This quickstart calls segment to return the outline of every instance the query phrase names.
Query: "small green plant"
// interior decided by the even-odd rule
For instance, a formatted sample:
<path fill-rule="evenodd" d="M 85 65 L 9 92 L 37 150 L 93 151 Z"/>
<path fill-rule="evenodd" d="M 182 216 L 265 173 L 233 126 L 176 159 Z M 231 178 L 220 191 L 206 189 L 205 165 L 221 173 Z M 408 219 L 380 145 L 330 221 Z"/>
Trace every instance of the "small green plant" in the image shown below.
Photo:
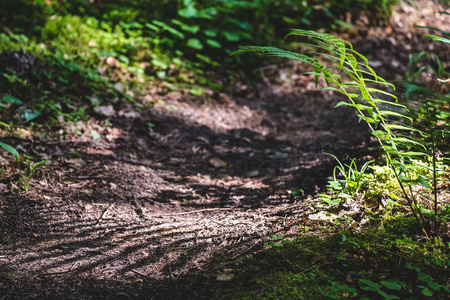
<path fill-rule="evenodd" d="M 419 75 L 428 70 L 432 72 L 427 74 L 435 79 L 431 87 L 433 90 L 440 91 L 449 80 L 441 78 L 446 78 L 449 75 L 439 57 L 434 53 L 421 52 L 414 58 L 413 54 L 409 54 L 409 70 L 405 72 L 404 79 L 406 83 L 407 88 L 405 92 L 405 98 L 408 99 L 411 93 L 417 90 L 423 89 L 423 88 L 416 86 L 415 83 Z M 428 57 L 427 58 L 427 63 L 419 67 L 419 63 L 424 56 Z"/>
<path fill-rule="evenodd" d="M 36 172 L 38 170 L 44 165 L 51 161 L 47 160 L 44 160 L 34 163 L 32 157 L 28 155 L 21 156 L 16 149 L 9 145 L 4 143 L 0 142 L 0 146 L 14 156 L 16 165 L 18 169 L 20 176 L 18 183 L 24 190 L 28 190 L 29 186 L 28 182 L 32 179 Z"/>
<path fill-rule="evenodd" d="M 359 294 L 364 296 L 359 299 L 367 299 L 378 298 L 372 294 L 376 293 L 383 298 L 382 299 L 388 300 L 395 299 L 403 299 L 400 297 L 409 291 L 412 288 L 402 280 L 392 279 L 393 278 L 377 281 L 378 282 L 364 278 L 359 278 L 357 286 L 361 291 L 360 293 L 356 287 L 338 282 L 333 282 L 321 293 L 325 296 L 332 299 L 341 299 L 348 296 L 350 292 L 354 298 Z M 442 295 L 450 292 L 449 288 L 433 281 L 432 277 L 422 271 L 420 267 L 410 265 L 406 265 L 408 269 L 417 271 L 417 278 L 422 283 L 415 287 L 419 288 L 423 296 L 428 297 L 432 297 L 439 293 Z"/>
<path fill-rule="evenodd" d="M 422 66 L 418 69 L 418 65 L 422 57 L 425 56 L 429 58 L 429 54 L 426 52 L 422 51 L 414 58 L 412 54 L 409 54 L 409 69 L 410 70 L 405 73 L 405 81 L 410 82 L 412 83 L 416 81 L 417 77 L 426 69 L 426 66 Z"/>
<path fill-rule="evenodd" d="M 269 241 L 265 243 L 265 245 L 271 247 L 275 248 L 279 248 L 284 247 L 284 246 L 289 244 L 293 244 L 293 242 L 288 240 L 285 240 L 285 237 L 281 236 L 276 236 L 278 235 L 271 234 L 272 241 Z"/>
<path fill-rule="evenodd" d="M 0 147 L 1 147 L 7 151 L 11 154 L 13 155 L 16 160 L 16 162 L 19 162 L 20 155 L 16 149 L 9 145 L 4 143 L 0 142 Z"/>
<path fill-rule="evenodd" d="M 436 292 L 446 291 L 444 292 L 449 293 L 450 293 L 450 288 L 446 286 L 440 285 L 440 284 L 433 281 L 432 277 L 427 274 L 423 272 L 421 268 L 416 266 L 411 265 L 407 265 L 407 268 L 411 270 L 415 270 L 417 273 L 418 281 L 419 279 L 422 283 L 423 284 L 416 286 L 421 289 L 422 294 L 427 297 L 433 297 Z"/>
<path fill-rule="evenodd" d="M 329 195 L 322 194 L 322 199 L 326 202 L 330 204 L 334 204 L 338 203 L 343 199 L 350 199 L 354 197 L 359 191 L 363 183 L 362 179 L 365 172 L 368 167 L 373 161 L 367 161 L 358 171 L 358 167 L 356 163 L 356 158 L 353 158 L 349 164 L 343 165 L 336 156 L 328 153 L 323 153 L 334 158 L 338 162 L 338 166 L 335 167 L 333 171 L 333 179 L 328 181 L 327 187 L 332 194 L 331 198 Z M 343 175 L 343 180 L 338 178 Z"/>
<path fill-rule="evenodd" d="M 370 292 L 376 292 L 386 300 L 395 299 L 400 299 L 398 296 L 390 294 L 387 290 L 386 292 L 385 289 L 392 291 L 398 291 L 402 289 L 402 283 L 392 279 L 389 279 L 384 281 L 380 281 L 380 283 L 377 283 L 367 279 L 359 279 L 360 287 L 362 290 Z"/>
<path fill-rule="evenodd" d="M 34 163 L 32 157 L 27 155 L 23 155 L 23 162 L 24 168 L 23 170 L 19 167 L 21 173 L 21 177 L 19 180 L 20 185 L 26 190 L 28 190 L 29 186 L 28 182 L 29 182 L 36 173 L 36 171 L 40 169 L 45 164 L 51 162 L 48 160 L 44 160 L 37 162 Z"/>

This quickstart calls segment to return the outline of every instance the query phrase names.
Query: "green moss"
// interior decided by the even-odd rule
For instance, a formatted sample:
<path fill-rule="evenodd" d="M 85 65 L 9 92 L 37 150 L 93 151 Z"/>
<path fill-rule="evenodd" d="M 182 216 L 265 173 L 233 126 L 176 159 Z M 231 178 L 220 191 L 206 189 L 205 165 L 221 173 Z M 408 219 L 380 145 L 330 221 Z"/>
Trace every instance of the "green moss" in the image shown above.
<path fill-rule="evenodd" d="M 221 287 L 222 299 L 359 299 L 365 297 L 371 299 L 383 297 L 382 294 L 396 296 L 402 299 L 413 297 L 422 291 L 417 285 L 417 271 L 407 267 L 411 265 L 421 267 L 434 281 L 443 286 L 439 291 L 434 291 L 434 296 L 448 296 L 443 275 L 447 271 L 439 271 L 449 267 L 444 264 L 450 261 L 450 251 L 444 246 L 417 242 L 407 239 L 402 235 L 402 231 L 411 231 L 415 225 L 411 218 L 396 219 L 386 226 L 383 234 L 368 232 L 358 234 L 344 231 L 323 238 L 313 237 L 300 237 L 291 245 L 262 252 L 240 264 L 238 268 L 245 270 L 225 287 Z M 376 289 L 366 286 L 373 283 Z M 400 286 L 401 290 L 389 289 Z M 427 266 L 434 265 L 432 270 Z"/>

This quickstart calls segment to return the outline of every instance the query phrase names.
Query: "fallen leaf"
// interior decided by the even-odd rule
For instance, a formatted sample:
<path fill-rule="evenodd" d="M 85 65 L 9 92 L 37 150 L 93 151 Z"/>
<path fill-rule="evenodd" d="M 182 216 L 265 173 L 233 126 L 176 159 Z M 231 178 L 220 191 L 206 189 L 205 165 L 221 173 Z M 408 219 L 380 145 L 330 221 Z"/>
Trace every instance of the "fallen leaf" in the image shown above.
<path fill-rule="evenodd" d="M 107 117 L 111 117 L 115 115 L 115 111 L 112 105 L 108 105 L 106 106 L 98 106 L 94 108 L 94 110 L 97 114 L 102 115 Z"/>
<path fill-rule="evenodd" d="M 273 153 L 275 154 L 269 155 L 269 158 L 274 159 L 278 159 L 285 158 L 289 155 L 288 154 L 283 152 L 280 152 L 276 151 L 278 152 Z"/>
<path fill-rule="evenodd" d="M 286 190 L 282 188 L 281 188 L 277 190 L 276 194 L 283 195 L 289 195 L 293 192 L 290 190 Z"/>
<path fill-rule="evenodd" d="M 83 159 L 79 158 L 76 158 L 72 159 L 66 159 L 65 162 L 72 165 L 76 167 L 79 167 L 85 165 L 85 161 Z"/>
<path fill-rule="evenodd" d="M 109 65 L 111 67 L 119 67 L 120 65 L 119 66 L 119 61 L 113 57 L 108 57 L 106 60 L 107 65 Z"/>
<path fill-rule="evenodd" d="M 121 116 L 126 117 L 124 118 L 133 119 L 138 118 L 142 115 L 138 112 L 134 111 L 126 111 L 123 110 L 119 111 L 118 115 Z"/>
<path fill-rule="evenodd" d="M 216 157 L 209 159 L 210 166 L 211 165 L 216 168 L 226 167 L 226 162 L 225 162 L 220 159 Z"/>
<path fill-rule="evenodd" d="M 235 277 L 235 275 L 234 274 L 220 273 L 219 273 L 216 278 L 217 281 L 229 281 Z"/>
<path fill-rule="evenodd" d="M 248 177 L 255 177 L 259 175 L 259 170 L 255 170 L 253 171 L 247 172 L 246 175 Z"/>
<path fill-rule="evenodd" d="M 9 192 L 8 188 L 6 184 L 0 183 L 0 193 L 7 193 Z"/>

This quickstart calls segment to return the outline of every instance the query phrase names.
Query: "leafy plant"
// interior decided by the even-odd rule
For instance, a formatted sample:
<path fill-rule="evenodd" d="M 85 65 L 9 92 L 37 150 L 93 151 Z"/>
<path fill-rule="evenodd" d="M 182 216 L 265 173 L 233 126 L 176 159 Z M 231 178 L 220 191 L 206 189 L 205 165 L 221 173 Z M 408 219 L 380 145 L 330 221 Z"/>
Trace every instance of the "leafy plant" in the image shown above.
<path fill-rule="evenodd" d="M 51 162 L 48 160 L 44 160 L 34 163 L 32 157 L 27 155 L 21 156 L 15 148 L 7 144 L 0 142 L 0 146 L 14 156 L 16 163 L 20 176 L 18 184 L 24 188 L 22 189 L 28 190 L 29 186 L 28 182 L 32 179 L 38 169 L 39 170 L 44 164 Z"/>
<path fill-rule="evenodd" d="M 416 266 L 410 265 L 406 267 L 411 270 L 415 270 L 417 272 L 417 276 L 419 280 L 423 283 L 422 285 L 418 285 L 418 288 L 420 288 L 423 295 L 427 297 L 431 297 L 433 296 L 435 292 L 439 292 L 442 290 L 448 293 L 450 293 L 450 288 L 448 287 L 435 282 L 432 278 L 432 277 L 427 274 L 423 272 L 421 268 Z"/>
<path fill-rule="evenodd" d="M 391 290 L 397 291 L 402 289 L 402 285 L 396 281 L 391 279 L 383 281 L 379 283 L 377 283 L 367 279 L 359 279 L 360 287 L 362 290 L 372 292 L 376 292 L 386 300 L 395 299 L 400 299 L 399 297 L 395 295 L 389 294 L 385 291 L 382 289 L 385 288 Z"/>
<path fill-rule="evenodd" d="M 429 58 L 429 54 L 426 52 L 422 51 L 414 58 L 412 54 L 409 54 L 409 69 L 410 70 L 405 73 L 405 81 L 410 82 L 415 82 L 417 77 L 426 69 L 426 66 L 422 66 L 418 69 L 418 65 L 422 57 L 425 56 Z"/>
<path fill-rule="evenodd" d="M 327 203 L 332 204 L 339 203 L 342 199 L 346 199 L 354 197 L 359 191 L 361 187 L 362 183 L 362 179 L 365 172 L 368 167 L 373 161 L 367 161 L 358 171 L 358 167 L 356 163 L 356 158 L 353 158 L 349 164 L 343 165 L 336 156 L 328 153 L 324 153 L 332 157 L 338 162 L 338 166 L 335 167 L 333 171 L 333 179 L 328 181 L 328 185 L 327 185 L 333 196 L 331 199 L 328 195 L 322 195 L 322 199 Z M 339 179 L 339 175 L 344 177 L 343 179 Z"/>
<path fill-rule="evenodd" d="M 25 167 L 19 167 L 20 176 L 21 176 L 18 181 L 19 185 L 19 187 L 21 187 L 25 190 L 29 190 L 29 182 L 35 174 L 38 169 L 39 169 L 45 164 L 50 162 L 49 160 L 45 160 L 34 163 L 30 157 L 28 156 L 23 156 L 26 157 L 23 162 L 23 163 Z"/>
<path fill-rule="evenodd" d="M 335 107 L 346 106 L 355 109 L 359 116 L 359 120 L 366 123 L 377 140 L 386 158 L 387 164 L 393 171 L 407 205 L 425 235 L 430 236 L 433 232 L 426 227 L 426 223 L 419 200 L 421 196 L 417 191 L 416 186 L 419 185 L 428 191 L 432 190 L 429 182 L 433 180 L 423 174 L 432 169 L 428 163 L 426 166 L 414 164 L 413 160 L 421 159 L 425 162 L 435 159 L 436 153 L 427 149 L 426 144 L 423 140 L 411 137 L 416 133 L 420 136 L 427 136 L 426 133 L 412 126 L 413 119 L 407 115 L 408 107 L 398 103 L 397 97 L 385 90 L 390 87 L 396 88 L 377 75 L 369 65 L 367 58 L 353 49 L 350 43 L 328 34 L 305 30 L 293 29 L 286 36 L 299 36 L 314 42 L 300 42 L 299 44 L 309 50 L 306 54 L 283 50 L 275 47 L 259 46 L 244 46 L 234 53 L 258 52 L 267 55 L 299 60 L 313 67 L 313 72 L 307 73 L 313 75 L 317 88 L 320 78 L 324 79 L 327 85 L 324 89 L 335 91 L 345 95 L 348 100 L 339 102 Z M 322 63 L 314 57 L 319 55 L 329 63 Z M 348 83 L 344 81 L 342 73 L 351 79 Z M 438 206 L 436 202 L 434 209 L 437 215 Z M 383 89 L 373 87 L 375 84 L 385 88 Z M 436 222 L 434 227 L 438 228 Z M 436 172 L 432 172 L 434 177 Z"/>
<path fill-rule="evenodd" d="M 436 41 L 447 43 L 450 43 L 450 39 L 446 37 L 439 36 L 426 34 L 425 36 L 430 38 Z M 425 28 L 433 30 L 438 32 L 444 35 L 445 36 L 450 36 L 450 33 L 442 30 L 438 28 L 430 26 L 416 26 L 419 28 Z M 450 13 L 443 11 L 438 12 L 441 14 L 444 14 L 450 16 Z"/>
<path fill-rule="evenodd" d="M 272 241 L 269 241 L 265 243 L 266 246 L 273 247 L 277 248 L 284 247 L 284 245 L 293 244 L 293 242 L 288 240 L 283 240 L 286 238 L 282 236 L 277 236 L 273 234 L 271 234 Z"/>
<path fill-rule="evenodd" d="M 16 160 L 16 162 L 19 162 L 20 155 L 16 149 L 9 145 L 4 143 L 0 142 L 0 147 L 1 147 L 13 155 Z"/>

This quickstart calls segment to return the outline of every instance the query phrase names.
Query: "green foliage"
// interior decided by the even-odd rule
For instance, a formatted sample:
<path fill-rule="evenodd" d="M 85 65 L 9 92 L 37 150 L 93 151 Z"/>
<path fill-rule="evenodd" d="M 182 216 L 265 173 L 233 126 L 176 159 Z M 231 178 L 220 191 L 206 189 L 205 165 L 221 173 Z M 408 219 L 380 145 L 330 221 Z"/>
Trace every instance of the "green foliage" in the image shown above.
<path fill-rule="evenodd" d="M 27 155 L 24 155 L 20 160 L 22 161 L 23 167 L 19 164 L 19 171 L 21 175 L 20 179 L 19 180 L 18 184 L 24 188 L 22 189 L 28 190 L 29 186 L 28 182 L 32 179 L 36 172 L 38 170 L 44 165 L 50 162 L 49 160 L 44 160 L 37 162 L 33 162 L 33 158 Z"/>
<path fill-rule="evenodd" d="M 277 41 L 286 28 L 299 25 L 310 28 L 350 26 L 341 20 L 349 12 L 356 15 L 361 11 L 371 12 L 374 16 L 371 20 L 383 19 L 391 14 L 391 8 L 398 0 L 356 0 L 339 2 L 323 0 L 315 0 L 299 2 L 290 0 L 282 1 L 265 0 L 256 2 L 252 1 L 216 1 L 206 0 L 132 1 L 114 0 L 107 3 L 77 0 L 73 1 L 62 0 L 49 2 L 22 0 L 20 1 L 8 1 L 36 10 L 35 15 L 43 18 L 52 16 L 47 21 L 55 21 L 55 17 L 69 18 L 79 16 L 86 20 L 97 20 L 101 29 L 116 33 L 118 29 L 128 37 L 147 39 L 152 48 L 157 47 L 156 55 L 168 51 L 171 58 L 176 51 L 183 52 L 182 56 L 194 60 L 198 53 L 215 61 L 219 59 L 226 63 L 231 61 L 227 54 L 239 43 L 249 42 L 264 43 Z M 62 29 L 72 31 L 67 38 L 73 38 L 78 27 L 72 24 L 71 28 Z M 25 33 L 31 26 L 26 24 L 19 28 Z M 1 24 L 10 28 L 10 22 L 6 19 Z M 44 28 L 45 22 L 40 22 L 39 29 Z M 10 17 L 18 14 L 4 13 Z M 50 38 L 44 32 L 42 38 Z"/>
<path fill-rule="evenodd" d="M 294 244 L 293 243 L 293 242 L 285 239 L 283 236 L 277 236 L 273 234 L 271 234 L 272 240 L 265 243 L 266 246 L 273 247 L 279 247 L 277 248 L 283 247 L 286 245 Z"/>
<path fill-rule="evenodd" d="M 6 150 L 11 154 L 12 154 L 18 163 L 20 156 L 20 155 L 17 151 L 16 149 L 11 146 L 7 144 L 3 143 L 0 142 L 0 147 L 1 147 Z"/>
<path fill-rule="evenodd" d="M 44 0 L 2 0 L 0 10 L 0 27 L 6 27 L 17 33 L 23 33 L 37 35 L 46 23 L 47 17 L 44 13 L 46 10 L 46 5 Z"/>
<path fill-rule="evenodd" d="M 430 38 L 434 40 L 435 41 L 437 41 L 445 43 L 450 43 L 450 39 L 448 37 L 450 34 L 449 32 L 446 32 L 438 28 L 429 26 L 416 26 L 420 28 L 425 28 L 433 30 L 438 32 L 442 34 L 447 37 L 432 35 L 430 35 L 426 34 L 425 36 Z M 438 13 L 448 15 L 450 16 L 450 13 L 443 11 L 441 11 Z"/>
<path fill-rule="evenodd" d="M 412 54 L 409 54 L 409 69 L 410 70 L 405 73 L 405 81 L 410 82 L 415 82 L 415 81 L 420 74 L 426 69 L 426 66 L 422 66 L 418 69 L 418 65 L 422 57 L 425 56 L 429 57 L 428 53 L 422 51 L 414 58 Z"/>
<path fill-rule="evenodd" d="M 356 163 L 356 158 L 352 159 L 349 165 L 343 165 L 336 156 L 328 153 L 324 153 L 332 157 L 338 162 L 338 166 L 335 167 L 333 171 L 333 179 L 329 181 L 327 186 L 332 195 L 331 197 L 325 194 L 321 195 L 324 201 L 330 204 L 334 204 L 338 203 L 343 199 L 350 199 L 357 195 L 363 183 L 362 179 L 364 174 L 370 163 L 374 161 L 367 161 L 358 171 L 358 167 Z M 339 179 L 339 176 L 343 176 L 343 179 Z"/>
<path fill-rule="evenodd" d="M 379 20 L 390 14 L 391 7 L 397 0 L 356 0 L 340 2 L 316 0 L 298 2 L 291 0 L 279 1 L 267 0 L 255 2 L 251 1 L 172 0 L 156 1 L 149 0 L 133 1 L 115 0 L 109 1 L 25 0 L 13 1 L 5 0 L 0 5 L 0 28 L 5 28 L 0 34 L 0 54 L 11 53 L 22 50 L 40 59 L 42 71 L 23 74 L 11 68 L 2 69 L 0 76 L 0 97 L 14 97 L 24 104 L 12 103 L 4 99 L 0 102 L 2 118 L 16 122 L 39 121 L 49 120 L 55 123 L 64 120 L 86 119 L 96 105 L 109 105 L 106 99 L 124 98 L 133 101 L 127 91 L 116 91 L 111 84 L 118 82 L 128 82 L 132 85 L 142 85 L 155 79 L 168 81 L 172 84 L 191 85 L 198 83 L 216 88 L 221 87 L 206 73 L 213 66 L 217 72 L 226 71 L 235 74 L 238 68 L 245 68 L 255 62 L 227 55 L 240 43 L 273 43 L 284 34 L 284 29 L 300 24 L 306 28 L 327 28 L 338 29 L 342 26 L 350 26 L 342 21 L 349 11 L 356 16 L 362 10 L 373 12 L 373 20 Z M 91 104 L 91 98 L 100 99 L 99 103 Z"/>
<path fill-rule="evenodd" d="M 27 155 L 20 156 L 17 150 L 13 147 L 7 144 L 0 142 L 0 146 L 14 156 L 16 163 L 17 169 L 20 177 L 18 182 L 19 186 L 25 190 L 28 190 L 29 186 L 28 182 L 29 182 L 40 168 L 45 164 L 50 162 L 49 160 L 45 160 L 34 163 L 33 158 Z"/>
<path fill-rule="evenodd" d="M 0 71 L 0 113 L 5 121 L 28 122 L 37 118 L 54 122 L 66 118 L 70 120 L 87 118 L 84 114 L 77 113 L 89 104 L 79 100 L 90 95 L 94 94 L 99 98 L 110 98 L 117 97 L 117 93 L 106 79 L 99 74 L 91 67 L 84 68 L 76 61 L 68 56 L 64 51 L 69 52 L 68 47 L 59 49 L 55 47 L 54 52 L 48 50 L 46 46 L 39 45 L 21 35 L 14 35 L 0 34 L 1 43 L 0 48 L 4 50 L 0 55 L 1 64 L 6 64 L 6 68 Z"/>
<path fill-rule="evenodd" d="M 448 293 L 450 293 L 450 288 L 446 286 L 440 284 L 433 281 L 432 277 L 423 272 L 421 268 L 412 265 L 408 265 L 407 267 L 408 269 L 416 271 L 417 273 L 418 280 L 422 282 L 422 284 L 427 284 L 425 285 L 418 285 L 418 286 L 421 290 L 422 294 L 427 297 L 433 297 L 435 292 L 439 292 L 442 290 Z"/>
<path fill-rule="evenodd" d="M 368 172 L 362 175 L 362 182 L 364 182 L 364 191 L 367 197 L 381 197 L 386 196 L 392 199 L 397 200 L 401 197 L 401 190 L 399 185 L 396 179 L 394 171 L 389 166 L 372 165 L 374 166 L 370 166 L 371 172 Z"/>
<path fill-rule="evenodd" d="M 240 272 L 234 283 L 229 285 L 229 293 L 224 293 L 223 299 L 421 299 L 424 294 L 431 295 L 437 299 L 446 299 L 449 294 L 445 273 L 450 258 L 448 248 L 440 244 L 433 245 L 417 242 L 401 236 L 401 231 L 407 232 L 414 231 L 414 220 L 408 217 L 392 220 L 392 227 L 387 227 L 382 235 L 369 232 L 358 234 L 345 230 L 329 237 L 301 236 L 287 247 L 273 246 L 265 252 L 239 262 Z M 282 240 L 282 237 L 272 236 L 272 239 Z"/>
<path fill-rule="evenodd" d="M 293 36 L 299 36 L 314 41 L 298 43 L 309 51 L 305 54 L 288 51 L 273 47 L 249 46 L 242 47 L 234 53 L 259 52 L 267 55 L 299 60 L 312 66 L 314 71 L 307 73 L 313 75 L 317 87 L 322 77 L 328 86 L 323 88 L 341 93 L 347 97 L 347 101 L 339 102 L 335 107 L 344 106 L 351 107 L 357 111 L 360 121 L 364 121 L 369 127 L 373 135 L 378 141 L 386 158 L 387 164 L 392 170 L 409 208 L 426 235 L 431 235 L 431 228 L 425 228 L 425 221 L 422 211 L 422 207 L 429 198 L 427 194 L 434 193 L 434 210 L 436 217 L 439 210 L 438 205 L 436 183 L 439 172 L 437 168 L 437 154 L 435 144 L 436 131 L 433 127 L 435 115 L 431 116 L 428 106 L 426 111 L 427 115 L 428 127 L 423 130 L 413 126 L 413 118 L 408 113 L 408 109 L 405 105 L 398 103 L 397 97 L 384 90 L 395 87 L 378 76 L 369 65 L 365 57 L 353 49 L 351 44 L 331 35 L 310 31 L 295 29 L 290 31 L 286 37 Z M 313 56 L 321 55 L 328 63 L 323 63 Z M 355 174 L 355 167 L 349 165 L 349 175 Z M 427 193 L 417 192 L 416 186 L 424 188 Z M 342 72 L 349 78 L 350 82 L 344 82 Z M 342 173 L 346 174 L 344 167 L 340 164 L 338 168 Z M 347 175 L 344 182 L 358 178 L 351 178 Z M 439 226 L 436 218 L 434 227 L 436 231 Z M 385 89 L 373 88 L 375 84 Z M 334 189 L 343 188 L 335 184 Z M 427 142 L 427 138 L 431 140 L 431 145 Z M 335 175 L 334 183 L 338 182 Z M 418 165 L 417 160 L 423 163 Z"/>

